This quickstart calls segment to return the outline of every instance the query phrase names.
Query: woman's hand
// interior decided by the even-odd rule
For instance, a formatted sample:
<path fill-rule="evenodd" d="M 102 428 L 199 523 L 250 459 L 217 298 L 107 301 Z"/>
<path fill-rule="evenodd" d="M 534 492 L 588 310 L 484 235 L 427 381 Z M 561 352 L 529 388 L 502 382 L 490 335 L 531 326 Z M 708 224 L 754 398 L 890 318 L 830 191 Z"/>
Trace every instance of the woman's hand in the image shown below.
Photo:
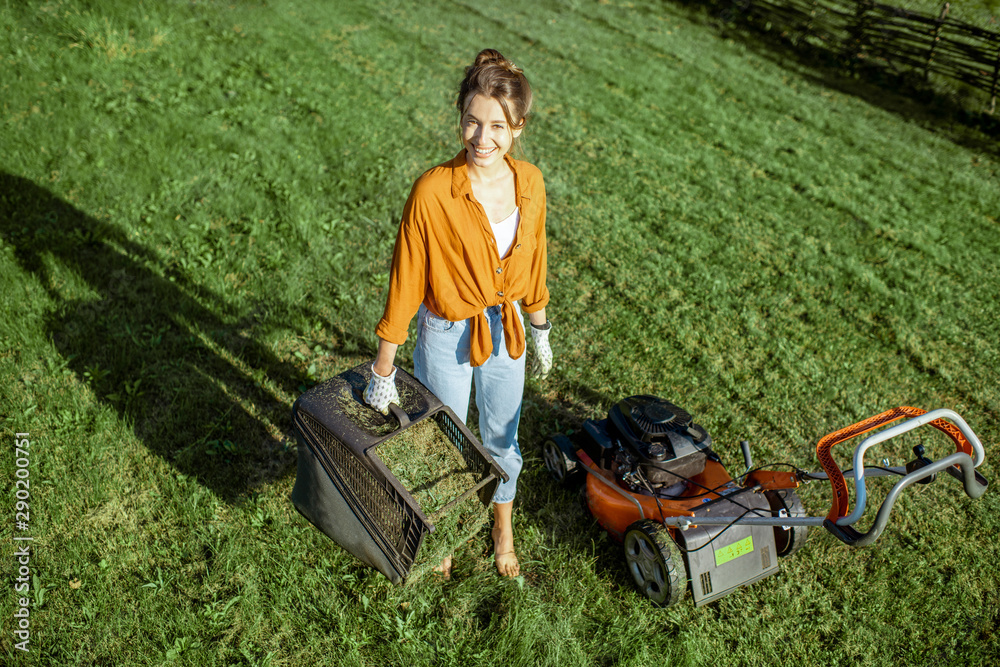
<path fill-rule="evenodd" d="M 395 384 L 395 377 L 396 369 L 393 364 L 396 351 L 398 346 L 380 338 L 377 355 L 372 365 L 372 376 L 363 394 L 364 399 L 367 404 L 384 414 L 388 414 L 388 405 L 393 402 L 400 406 L 400 399 Z"/>
<path fill-rule="evenodd" d="M 532 375 L 539 378 L 543 379 L 547 376 L 551 369 L 553 364 L 553 354 L 548 339 L 549 334 L 551 330 L 551 322 L 545 321 L 544 325 L 536 325 L 533 321 L 530 325 L 530 328 L 535 347 L 535 354 L 532 365 Z"/>
<path fill-rule="evenodd" d="M 388 377 L 380 376 L 376 371 L 373 363 L 371 378 L 363 394 L 364 399 L 367 404 L 386 415 L 389 413 L 388 407 L 390 403 L 400 404 L 400 398 L 395 383 L 396 368 L 394 366 Z"/>

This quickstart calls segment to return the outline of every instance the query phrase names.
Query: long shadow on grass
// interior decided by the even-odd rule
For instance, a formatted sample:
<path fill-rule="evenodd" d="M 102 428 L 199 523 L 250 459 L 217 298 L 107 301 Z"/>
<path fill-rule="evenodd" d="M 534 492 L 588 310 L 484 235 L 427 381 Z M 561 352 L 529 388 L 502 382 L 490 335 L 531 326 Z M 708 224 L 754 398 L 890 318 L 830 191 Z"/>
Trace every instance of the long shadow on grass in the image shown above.
<path fill-rule="evenodd" d="M 931 89 L 914 71 L 893 71 L 890 67 L 868 62 L 848 62 L 836 45 L 822 46 L 801 40 L 792 41 L 794 31 L 768 30 L 744 16 L 747 3 L 734 0 L 714 0 L 706 4 L 700 0 L 668 0 L 674 4 L 680 5 L 717 27 L 721 36 L 739 42 L 752 52 L 782 67 L 787 67 L 789 62 L 799 62 L 809 70 L 799 72 L 802 77 L 826 88 L 861 99 L 870 104 L 925 127 L 929 126 L 953 142 L 972 150 L 1000 158 L 1000 119 L 965 108 L 959 100 L 944 91 Z"/>
<path fill-rule="evenodd" d="M 98 221 L 29 180 L 0 172 L 0 233 L 14 248 L 18 263 L 45 288 L 56 307 L 44 317 L 44 328 L 70 368 L 91 387 L 100 400 L 111 406 L 151 451 L 232 503 L 253 488 L 291 472 L 295 457 L 283 444 L 281 434 L 290 432 L 289 406 L 262 385 L 268 383 L 295 397 L 300 391 L 302 373 L 256 341 L 266 328 L 258 313 L 238 313 L 214 292 L 157 269 L 160 262 L 155 253 L 114 227 Z M 268 322 L 283 321 L 282 304 L 268 303 Z M 254 381 L 253 370 L 267 378 L 262 384 Z"/>

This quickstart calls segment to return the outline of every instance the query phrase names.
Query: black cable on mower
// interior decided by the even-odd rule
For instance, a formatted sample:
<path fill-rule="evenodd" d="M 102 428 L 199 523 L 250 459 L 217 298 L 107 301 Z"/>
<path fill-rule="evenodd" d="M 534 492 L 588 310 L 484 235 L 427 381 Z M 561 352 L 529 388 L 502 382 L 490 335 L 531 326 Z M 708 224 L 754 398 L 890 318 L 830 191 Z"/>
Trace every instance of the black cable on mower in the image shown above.
<path fill-rule="evenodd" d="M 657 495 L 649 483 L 644 473 L 636 466 L 636 472 L 640 480 L 650 493 L 657 505 L 660 516 L 661 524 L 665 517 Z"/>
<path fill-rule="evenodd" d="M 901 476 L 905 476 L 906 473 L 881 466 L 866 466 L 866 470 L 870 469 L 879 470 L 895 475 Z M 796 470 L 803 478 L 817 481 L 823 481 L 829 478 L 817 477 L 811 473 L 795 468 Z M 842 474 L 846 477 L 854 471 L 853 467 L 842 471 Z M 790 464 L 778 463 L 777 465 L 792 465 Z"/>
<path fill-rule="evenodd" d="M 814 474 L 804 470 L 793 464 L 782 462 L 774 462 L 749 470 L 741 475 L 741 478 L 752 473 L 770 468 L 776 466 L 782 466 L 790 468 L 798 474 L 800 478 L 817 481 L 823 481 L 829 478 L 821 477 L 816 477 Z M 905 476 L 905 473 L 885 467 L 872 465 L 865 468 L 870 469 L 881 470 L 888 473 L 900 476 Z M 853 472 L 854 468 L 850 468 L 841 472 L 846 476 Z"/>
<path fill-rule="evenodd" d="M 676 542 L 678 548 L 685 553 L 691 553 L 699 551 L 707 547 L 724 534 L 738 522 L 749 514 L 754 514 L 758 516 L 770 516 L 770 512 L 765 513 L 764 509 L 748 507 L 732 498 L 720 495 L 717 491 L 730 483 L 730 481 L 711 489 L 691 479 L 675 473 L 671 473 L 678 478 L 706 490 L 702 493 L 689 496 L 683 498 L 696 498 L 705 496 L 713 493 L 746 510 L 736 517 L 707 542 L 696 549 L 686 549 Z M 639 479 L 654 499 L 658 507 L 661 523 L 664 519 L 664 513 L 657 494 L 653 490 L 641 468 L 650 464 L 639 463 L 636 468 L 636 472 Z M 744 473 L 743 477 L 750 473 L 780 465 L 790 467 L 801 474 L 809 475 L 792 464 L 779 462 L 764 465 Z M 670 496 L 675 499 L 680 496 Z"/>

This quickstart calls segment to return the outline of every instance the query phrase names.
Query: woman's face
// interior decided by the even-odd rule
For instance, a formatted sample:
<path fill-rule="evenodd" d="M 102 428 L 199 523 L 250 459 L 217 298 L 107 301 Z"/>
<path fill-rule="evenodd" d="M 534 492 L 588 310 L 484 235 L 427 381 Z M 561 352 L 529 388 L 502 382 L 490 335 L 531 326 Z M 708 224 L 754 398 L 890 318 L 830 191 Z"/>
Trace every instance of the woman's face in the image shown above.
<path fill-rule="evenodd" d="M 461 120 L 462 137 L 467 153 L 467 163 L 480 168 L 489 168 L 500 164 L 513 143 L 514 138 L 520 135 L 521 129 L 511 129 L 507 121 L 502 107 L 497 99 L 479 94 L 476 94 L 467 105 Z"/>

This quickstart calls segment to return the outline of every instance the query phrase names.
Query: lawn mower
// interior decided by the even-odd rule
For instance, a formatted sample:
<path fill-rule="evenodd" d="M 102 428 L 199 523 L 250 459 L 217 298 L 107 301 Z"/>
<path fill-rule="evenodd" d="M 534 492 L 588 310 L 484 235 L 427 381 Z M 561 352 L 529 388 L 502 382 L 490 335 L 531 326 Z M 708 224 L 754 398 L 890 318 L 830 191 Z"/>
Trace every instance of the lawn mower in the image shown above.
<path fill-rule="evenodd" d="M 625 398 L 611 408 L 607 419 L 587 420 L 574 436 L 552 435 L 542 444 L 545 466 L 556 481 L 567 485 L 585 475 L 586 505 L 599 524 L 623 546 L 626 565 L 639 590 L 654 603 L 666 607 L 681 602 L 689 587 L 698 607 L 779 571 L 778 559 L 789 556 L 804 545 L 810 527 L 823 526 L 847 545 L 866 546 L 874 542 L 884 529 L 900 492 L 914 483 L 929 483 L 942 471 L 960 480 L 969 497 L 979 499 L 987 488 L 987 480 L 974 469 L 984 461 L 984 447 L 961 416 L 946 408 L 930 411 L 909 407 L 893 408 L 821 438 L 816 453 L 824 472 L 806 472 L 789 465 L 789 471 L 754 468 L 748 441 L 740 442 L 746 471 L 732 478 L 713 449 L 711 436 L 691 415 L 669 401 L 648 394 Z M 915 458 L 901 467 L 864 466 L 866 450 L 927 424 L 945 433 L 957 447 L 955 452 L 934 461 L 925 456 L 922 445 L 913 446 Z M 900 477 L 883 500 L 869 529 L 863 533 L 852 527 L 866 511 L 866 478 L 891 475 Z M 826 516 L 808 516 L 795 489 L 805 481 L 828 480 L 833 490 L 833 503 Z M 903 422 L 869 435 L 854 450 L 852 470 L 842 471 L 830 453 L 834 446 L 904 418 Z M 855 508 L 849 512 L 848 476 L 854 483 Z"/>

